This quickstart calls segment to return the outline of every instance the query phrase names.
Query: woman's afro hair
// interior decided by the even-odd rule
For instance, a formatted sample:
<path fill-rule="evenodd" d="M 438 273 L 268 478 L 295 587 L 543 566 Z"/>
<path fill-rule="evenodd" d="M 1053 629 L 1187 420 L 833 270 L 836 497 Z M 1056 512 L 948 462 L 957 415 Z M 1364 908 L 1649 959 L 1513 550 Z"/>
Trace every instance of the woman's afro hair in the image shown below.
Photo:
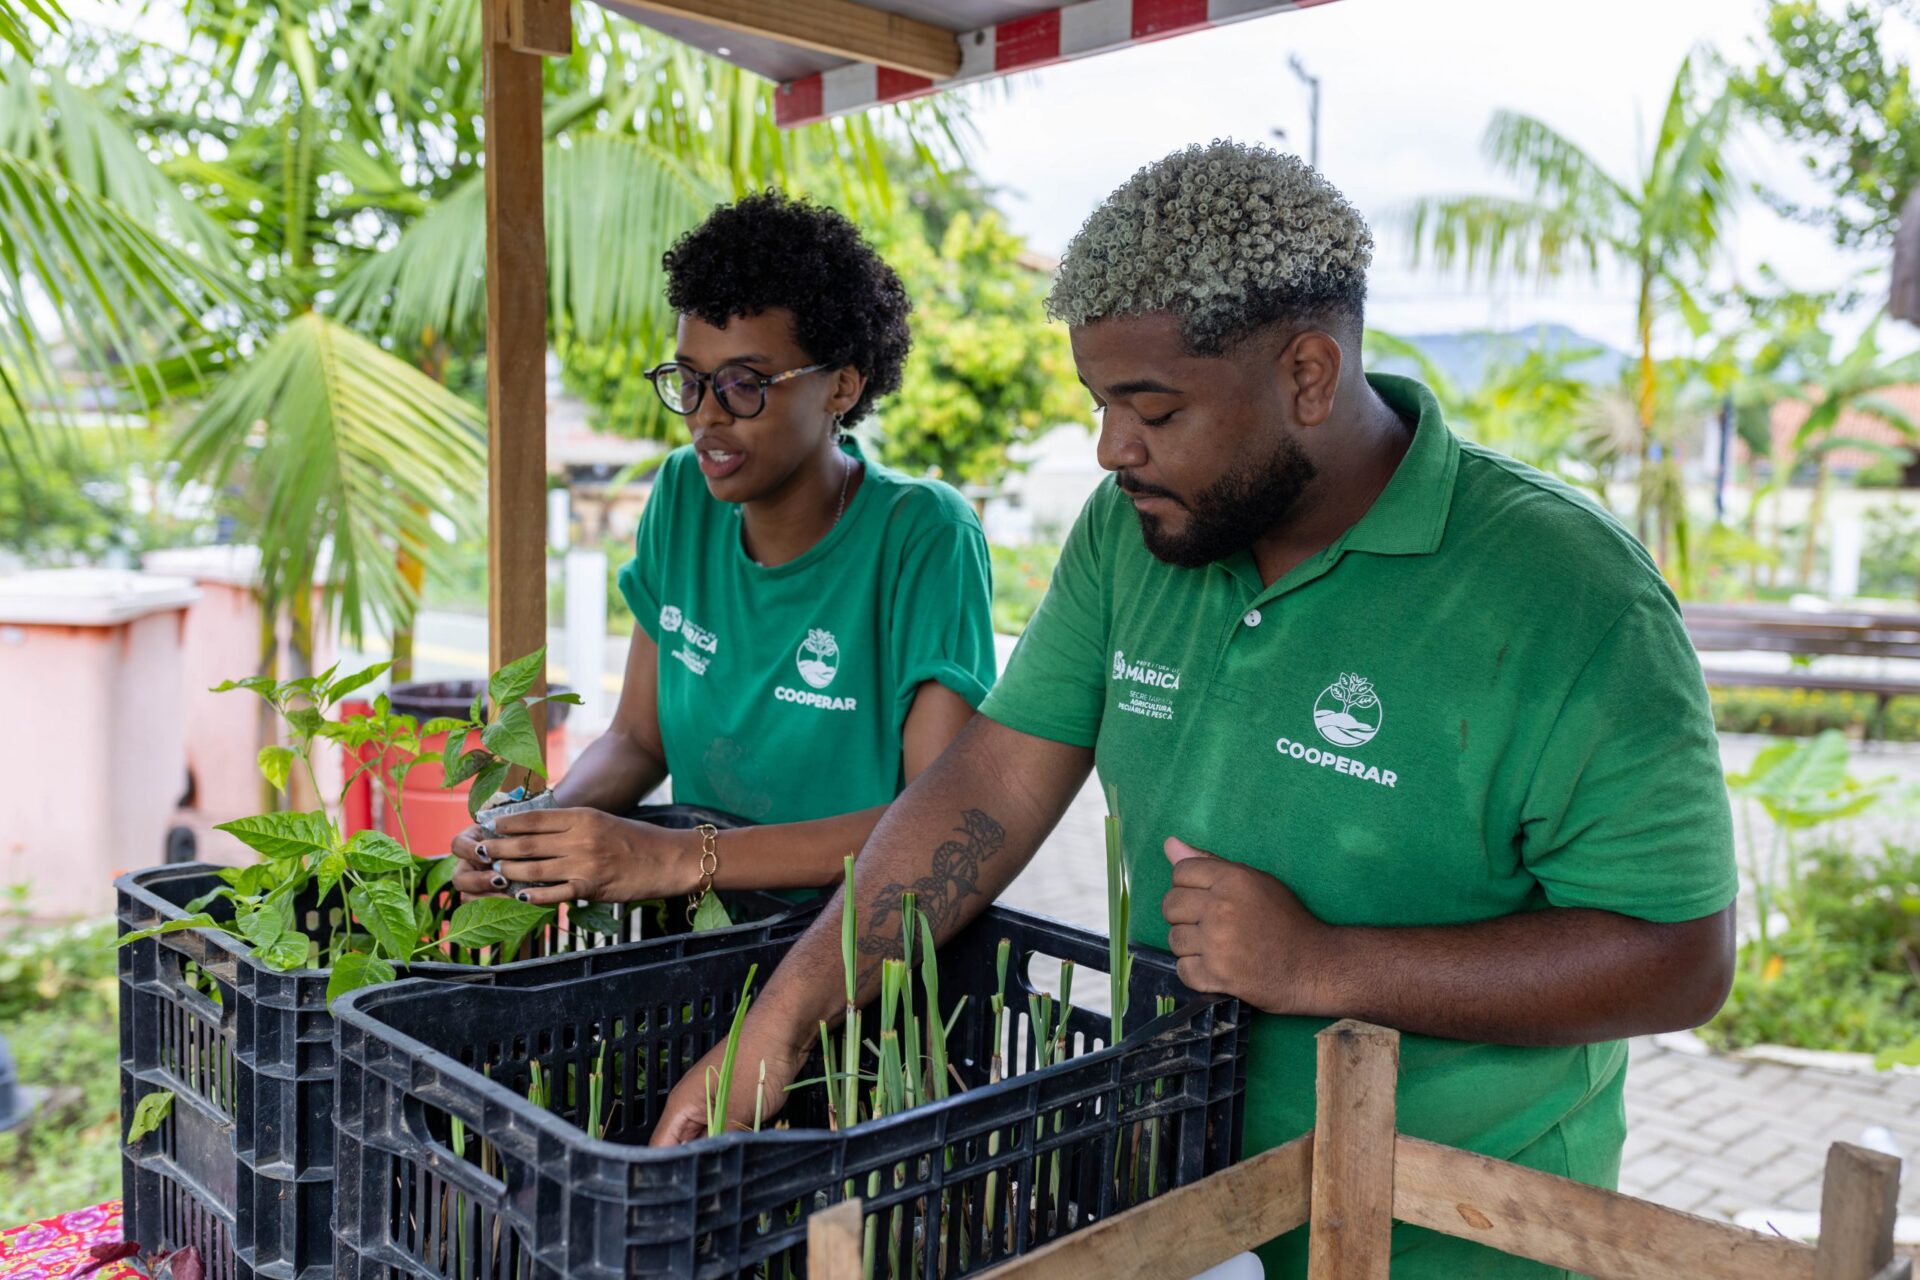
<path fill-rule="evenodd" d="M 1219 141 L 1190 146 L 1141 169 L 1096 209 L 1070 243 L 1047 301 L 1049 315 L 1075 326 L 1111 317 L 1165 311 L 1178 317 L 1187 346 L 1197 355 L 1219 355 L 1242 339 L 1276 322 L 1350 323 L 1357 329 L 1362 316 L 1373 241 L 1366 223 L 1339 191 L 1299 158 L 1256 145 Z"/>
<path fill-rule="evenodd" d="M 716 208 L 701 224 L 683 235 L 664 256 L 668 302 L 675 311 L 723 328 L 731 319 L 782 307 L 793 315 L 794 338 L 813 362 L 854 367 L 867 377 L 862 395 L 840 421 L 849 427 L 865 416 L 876 399 L 898 388 L 911 342 L 908 318 L 912 306 L 900 279 L 845 216 L 830 208 L 768 190 Z"/>

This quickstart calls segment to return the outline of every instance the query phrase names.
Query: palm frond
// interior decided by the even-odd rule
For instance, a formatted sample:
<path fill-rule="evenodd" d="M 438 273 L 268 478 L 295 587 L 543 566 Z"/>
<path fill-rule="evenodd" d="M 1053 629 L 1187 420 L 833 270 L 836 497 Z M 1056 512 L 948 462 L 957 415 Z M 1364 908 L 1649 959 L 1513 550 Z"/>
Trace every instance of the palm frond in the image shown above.
<path fill-rule="evenodd" d="M 11 47 L 21 58 L 31 60 L 38 50 L 40 42 L 36 40 L 29 22 L 34 19 L 46 27 L 56 31 L 68 20 L 57 0 L 0 0 L 0 41 Z"/>
<path fill-rule="evenodd" d="M 1416 267 L 1426 257 L 1443 270 L 1460 266 L 1468 278 L 1493 279 L 1505 274 L 1548 280 L 1576 271 L 1590 275 L 1598 272 L 1603 251 L 1612 247 L 1608 231 L 1563 206 L 1495 196 L 1464 196 L 1421 199 L 1408 206 L 1403 215 Z"/>
<path fill-rule="evenodd" d="M 654 341 L 671 328 L 660 272 L 661 256 L 679 234 L 700 220 L 727 193 L 709 184 L 687 164 L 643 138 L 631 135 L 590 134 L 547 144 L 544 157 L 552 324 L 590 342 L 629 339 Z M 485 197 L 482 176 L 476 175 L 411 224 L 393 247 L 371 258 L 344 281 L 336 313 L 358 327 L 413 339 L 424 333 L 471 339 L 483 332 L 485 321 Z"/>
<path fill-rule="evenodd" d="M 471 532 L 477 522 L 473 496 L 481 487 L 485 462 L 482 413 L 414 368 L 332 320 L 311 312 L 297 317 L 226 378 L 178 437 L 175 455 L 186 471 L 220 488 L 236 482 L 257 514 L 264 590 L 277 601 L 314 575 L 322 547 L 331 546 L 326 589 L 347 634 L 358 637 L 367 621 L 386 627 L 412 615 L 417 595 L 397 566 L 399 554 L 429 561 L 438 542 L 430 520 L 436 514 Z"/>
<path fill-rule="evenodd" d="M 1586 150 L 1547 123 L 1522 112 L 1496 111 L 1482 139 L 1483 152 L 1494 166 L 1530 187 L 1535 201 L 1570 206 L 1601 225 L 1614 226 L 1631 213 L 1635 196 L 1606 170 Z"/>
<path fill-rule="evenodd" d="M 68 392 L 53 352 L 62 339 L 71 344 L 82 368 L 104 377 L 110 370 L 144 392 L 159 385 L 158 367 L 255 312 L 255 298 L 245 282 L 180 247 L 112 203 L 73 186 L 61 174 L 0 149 L 0 363 L 10 374 L 0 394 L 10 424 L 30 431 L 34 414 L 62 417 Z M 44 302 L 57 323 L 47 332 L 35 317 L 36 301 Z"/>

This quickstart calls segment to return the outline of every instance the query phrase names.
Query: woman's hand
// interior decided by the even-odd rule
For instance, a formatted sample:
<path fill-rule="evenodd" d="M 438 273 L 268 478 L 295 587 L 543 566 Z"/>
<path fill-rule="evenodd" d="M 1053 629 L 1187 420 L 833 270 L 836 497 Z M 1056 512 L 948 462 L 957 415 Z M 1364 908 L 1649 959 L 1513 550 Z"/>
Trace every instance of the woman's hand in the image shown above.
<path fill-rule="evenodd" d="M 520 813 L 499 818 L 494 825 L 498 834 L 490 837 L 477 825 L 456 837 L 451 848 L 464 864 L 452 882 L 463 894 L 480 895 L 503 892 L 509 883 L 546 882 L 544 887 L 529 887 L 516 892 L 521 900 L 544 906 L 578 900 L 625 902 L 691 893 L 700 884 L 698 832 L 674 830 L 623 818 L 592 808 L 566 808 Z"/>
<path fill-rule="evenodd" d="M 758 1112 L 762 1124 L 767 1126 L 786 1103 L 788 1086 L 796 1079 L 806 1054 L 770 1025 L 756 1020 L 758 1009 L 750 1011 L 741 1030 L 724 1128 L 726 1132 L 751 1131 L 756 1115 L 756 1092 L 760 1087 L 760 1068 L 764 1062 L 766 1074 Z M 669 1146 L 708 1136 L 706 1105 L 709 1092 L 715 1093 L 727 1046 L 723 1041 L 698 1061 L 671 1091 L 649 1140 L 652 1147 Z"/>

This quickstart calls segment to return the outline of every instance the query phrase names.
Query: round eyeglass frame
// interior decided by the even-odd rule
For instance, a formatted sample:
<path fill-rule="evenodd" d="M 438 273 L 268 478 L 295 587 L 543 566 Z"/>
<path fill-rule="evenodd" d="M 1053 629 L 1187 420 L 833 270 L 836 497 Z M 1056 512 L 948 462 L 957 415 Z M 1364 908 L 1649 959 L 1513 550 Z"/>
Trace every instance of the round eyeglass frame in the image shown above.
<path fill-rule="evenodd" d="M 684 361 L 667 361 L 643 373 L 653 386 L 659 399 L 669 411 L 683 417 L 689 416 L 699 409 L 709 388 L 713 388 L 718 403 L 734 418 L 745 419 L 756 417 L 765 410 L 768 388 L 798 377 L 835 367 L 827 363 L 816 363 L 772 375 L 761 374 L 745 365 L 737 363 L 723 364 L 710 373 L 702 373 Z M 718 387 L 717 379 L 726 370 L 734 370 L 744 375 L 733 384 L 732 392 L 736 394 L 750 384 L 756 389 L 757 402 L 750 412 L 739 409 L 729 397 L 729 392 Z M 695 391 L 692 403 L 684 406 L 674 403 L 661 385 L 661 378 L 672 371 L 693 384 Z"/>

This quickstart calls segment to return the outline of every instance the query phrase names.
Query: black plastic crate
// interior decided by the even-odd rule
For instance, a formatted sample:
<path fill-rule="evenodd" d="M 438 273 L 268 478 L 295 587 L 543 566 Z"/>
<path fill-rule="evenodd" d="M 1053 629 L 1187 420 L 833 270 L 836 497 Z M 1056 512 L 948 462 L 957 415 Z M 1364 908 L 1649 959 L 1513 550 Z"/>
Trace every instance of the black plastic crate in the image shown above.
<path fill-rule="evenodd" d="M 152 1250 L 198 1246 L 213 1280 L 318 1280 L 332 1272 L 331 1224 L 335 1167 L 333 1019 L 326 1007 L 327 970 L 272 971 L 254 959 L 243 940 L 209 927 L 131 943 L 119 950 L 121 1099 L 123 1126 L 142 1096 L 160 1089 L 175 1092 L 172 1114 L 154 1134 L 122 1150 L 126 1237 Z M 725 895 L 736 917 L 760 922 L 700 935 L 676 935 L 642 941 L 550 928 L 531 939 L 532 959 L 491 967 L 419 964 L 404 971 L 410 976 L 463 984 L 524 985 L 588 976 L 625 953 L 693 954 L 797 934 L 813 910 L 767 894 Z M 221 883 L 216 868 L 187 863 L 130 873 L 115 881 L 122 934 L 185 917 L 185 905 Z M 324 944 L 330 921 L 304 904 L 301 928 Z M 669 926 L 684 927 L 678 911 L 667 911 Z M 638 935 L 645 922 L 635 916 L 627 934 Z"/>
<path fill-rule="evenodd" d="M 355 993 L 340 1003 L 337 1121 L 341 1163 L 336 1226 L 340 1280 L 435 1277 L 451 1280 L 610 1280 L 614 1277 L 790 1276 L 804 1273 L 807 1214 L 854 1193 L 863 1197 L 883 1276 L 894 1238 L 924 1276 L 968 1274 L 1228 1165 L 1237 1158 L 1248 1030 L 1238 1001 L 1187 992 L 1163 952 L 1135 951 L 1125 1039 L 1108 1049 L 1106 939 L 1041 917 L 994 907 L 940 950 L 941 997 L 948 1017 L 963 995 L 948 1050 L 966 1088 L 947 1099 L 831 1133 L 818 1087 L 794 1093 L 783 1117 L 793 1128 L 723 1135 L 660 1151 L 644 1147 L 668 1091 L 706 1050 L 725 1040 L 750 964 L 763 982 L 792 942 L 781 938 L 688 964 L 634 961 L 621 971 L 538 989 L 432 991 L 415 982 Z M 1076 963 L 1075 993 L 1091 1005 L 1071 1012 L 1067 1060 L 1037 1070 L 1026 997 L 1051 982 L 1062 959 Z M 1006 1000 L 1006 1081 L 988 1084 L 997 942 L 1013 941 Z M 585 1074 L 605 1053 L 615 1100 L 604 1141 L 582 1130 Z M 554 1083 L 551 1111 L 526 1101 L 532 1059 Z M 996 1231 L 989 1238 L 984 1219 L 991 1179 Z M 1157 996 L 1175 997 L 1175 1012 L 1155 1017 Z M 821 1076 L 818 1055 L 801 1080 Z"/>

